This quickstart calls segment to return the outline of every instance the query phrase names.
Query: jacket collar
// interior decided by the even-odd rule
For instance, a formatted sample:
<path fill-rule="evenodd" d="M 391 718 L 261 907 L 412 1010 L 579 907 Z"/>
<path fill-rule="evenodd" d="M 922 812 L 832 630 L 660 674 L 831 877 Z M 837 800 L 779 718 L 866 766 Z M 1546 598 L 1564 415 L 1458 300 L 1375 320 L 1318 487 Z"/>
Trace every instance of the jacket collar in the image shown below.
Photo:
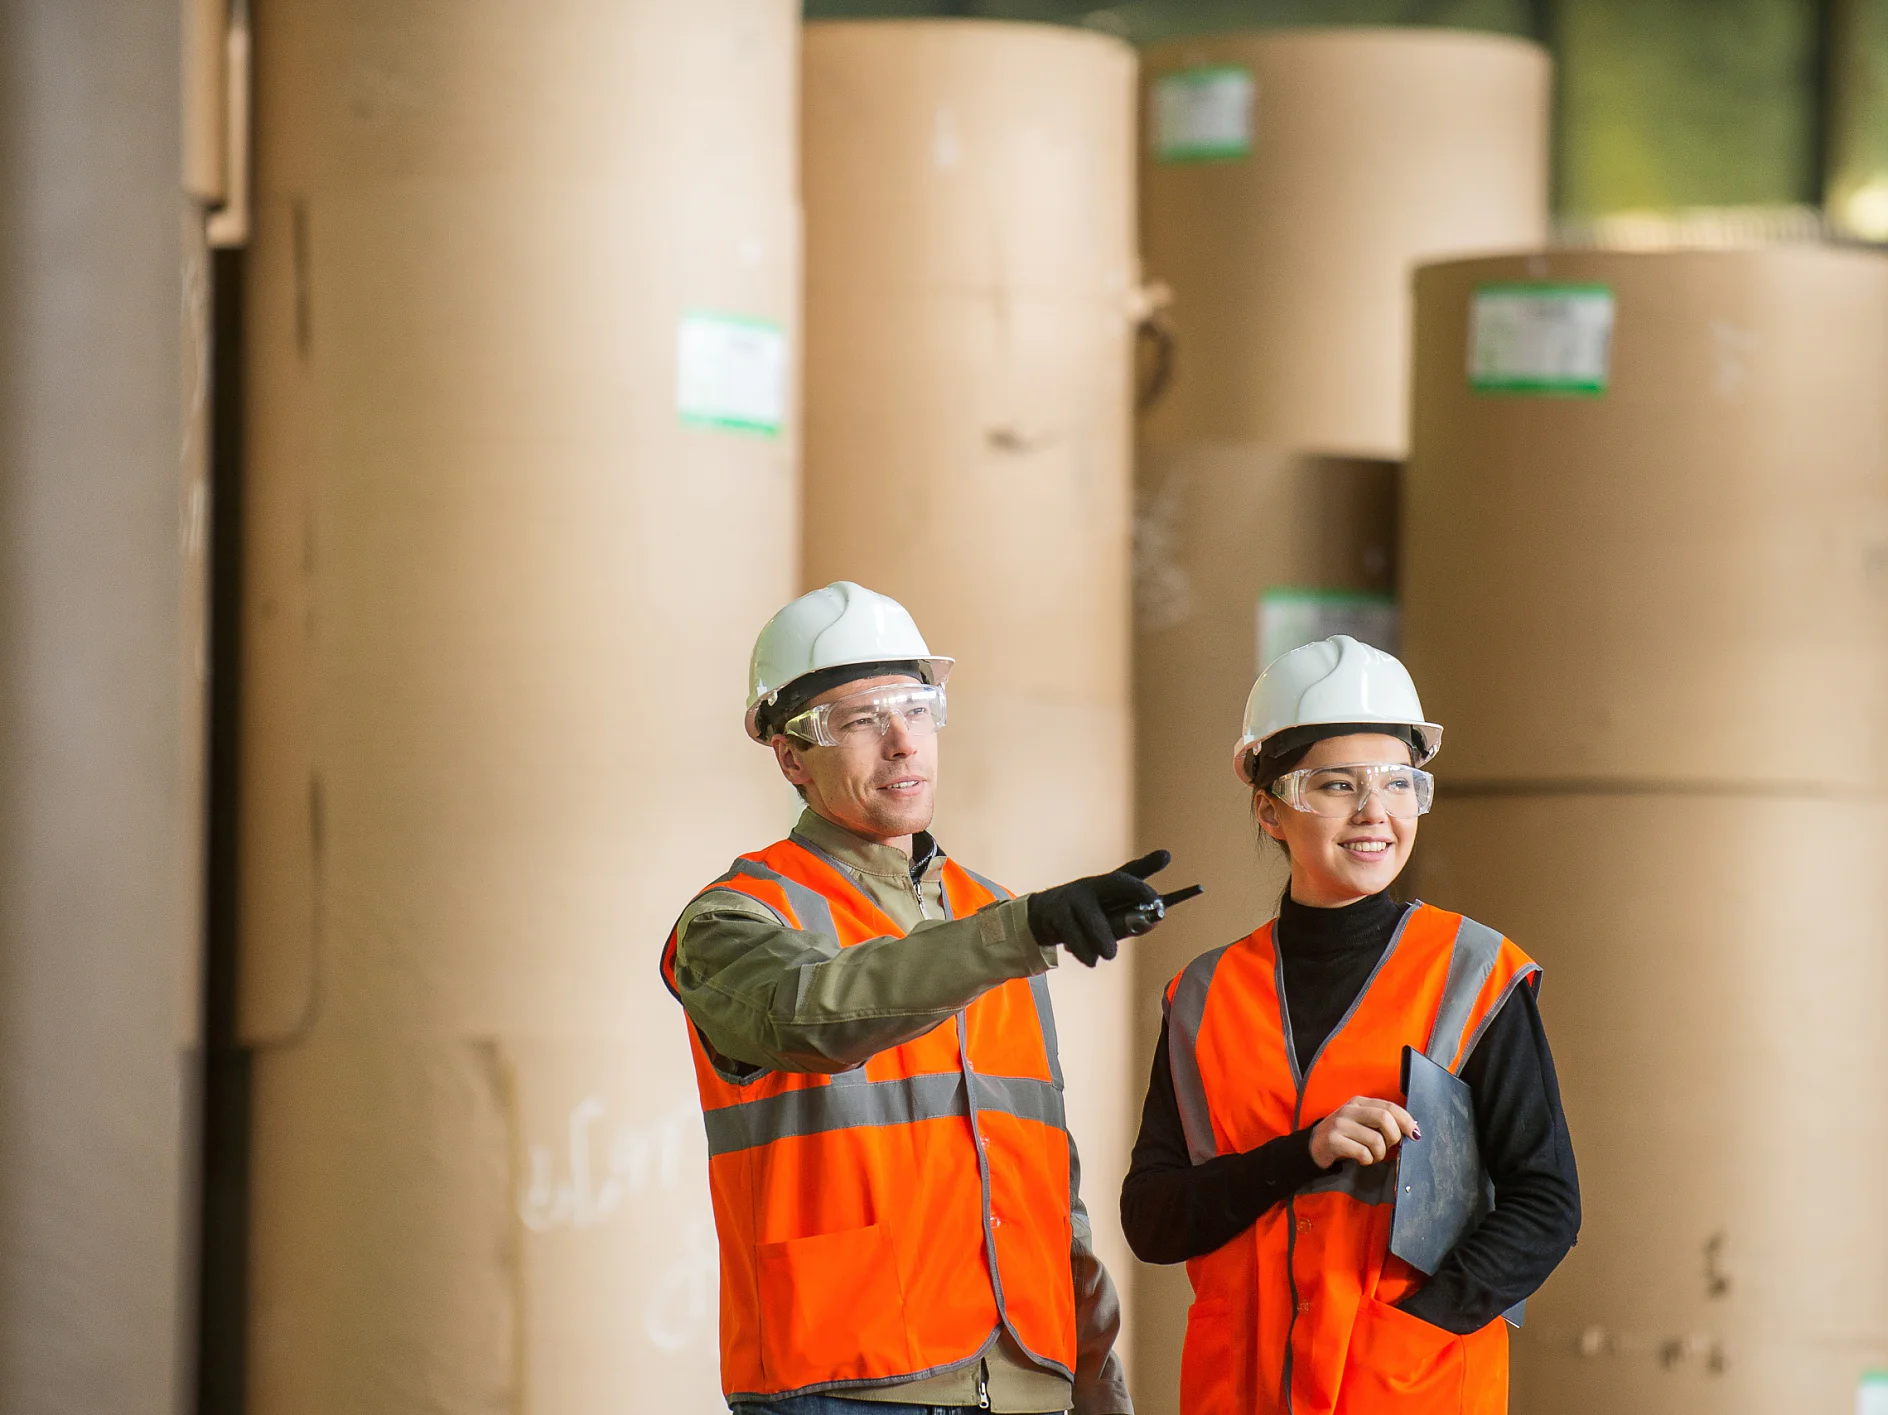
<path fill-rule="evenodd" d="M 934 879 L 941 871 L 945 856 L 928 831 L 914 834 L 912 857 L 896 848 L 860 838 L 808 808 L 803 811 L 790 836 L 816 849 L 855 873 L 898 881 L 902 887 L 913 877 L 914 860 L 924 864 L 917 877 L 927 882 Z"/>

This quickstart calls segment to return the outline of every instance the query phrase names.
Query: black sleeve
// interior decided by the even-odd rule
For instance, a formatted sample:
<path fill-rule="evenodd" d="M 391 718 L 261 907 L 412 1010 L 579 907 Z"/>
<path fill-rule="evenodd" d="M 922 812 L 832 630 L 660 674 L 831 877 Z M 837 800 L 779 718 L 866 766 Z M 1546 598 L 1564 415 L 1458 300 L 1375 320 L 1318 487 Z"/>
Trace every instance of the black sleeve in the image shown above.
<path fill-rule="evenodd" d="M 1216 1157 L 1195 1166 L 1191 1161 L 1172 1080 L 1167 1031 L 1164 1023 L 1155 1055 L 1139 1133 L 1121 1195 L 1122 1227 L 1135 1256 L 1148 1263 L 1177 1263 L 1212 1252 L 1243 1232 L 1269 1207 L 1285 1199 L 1321 1172 L 1311 1159 L 1309 1128 L 1273 1140 L 1249 1152 Z"/>
<path fill-rule="evenodd" d="M 1522 985 L 1497 1014 L 1460 1072 L 1474 1092 L 1479 1147 L 1495 1189 L 1495 1208 L 1447 1257 L 1427 1284 L 1398 1305 L 1414 1315 L 1457 1334 L 1474 1332 L 1537 1290 L 1575 1243 L 1581 1220 L 1577 1173 L 1552 1059 L 1532 988 Z"/>

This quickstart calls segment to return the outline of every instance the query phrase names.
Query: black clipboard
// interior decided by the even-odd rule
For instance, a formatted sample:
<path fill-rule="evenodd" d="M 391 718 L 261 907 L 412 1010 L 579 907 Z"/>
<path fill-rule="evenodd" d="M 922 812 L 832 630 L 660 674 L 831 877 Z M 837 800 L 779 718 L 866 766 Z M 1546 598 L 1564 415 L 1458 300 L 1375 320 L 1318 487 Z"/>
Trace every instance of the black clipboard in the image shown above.
<path fill-rule="evenodd" d="M 1422 1133 L 1422 1139 L 1406 1139 L 1398 1148 L 1390 1252 L 1425 1274 L 1433 1274 L 1448 1254 L 1493 1207 L 1492 1187 L 1482 1166 L 1476 1132 L 1472 1090 L 1466 1082 L 1413 1047 L 1404 1046 L 1401 1066 L 1406 1105 Z M 1525 1312 L 1525 1300 L 1503 1314 L 1511 1326 L 1521 1327 Z"/>

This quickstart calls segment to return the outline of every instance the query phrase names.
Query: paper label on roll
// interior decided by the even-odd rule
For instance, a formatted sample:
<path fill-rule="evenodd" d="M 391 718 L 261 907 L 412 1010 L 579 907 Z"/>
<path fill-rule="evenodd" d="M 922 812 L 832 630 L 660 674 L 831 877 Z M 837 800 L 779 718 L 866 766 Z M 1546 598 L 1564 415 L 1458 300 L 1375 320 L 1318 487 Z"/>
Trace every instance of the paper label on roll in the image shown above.
<path fill-rule="evenodd" d="M 1488 392 L 1596 395 L 1606 391 L 1616 302 L 1607 286 L 1533 283 L 1482 284 L 1473 294 L 1468 347 L 1468 378 L 1474 390 Z"/>
<path fill-rule="evenodd" d="M 677 408 L 682 421 L 698 425 L 745 430 L 770 435 L 778 434 L 785 420 L 788 391 L 788 347 L 782 327 L 763 320 L 693 311 L 679 321 L 677 348 Z"/>
<path fill-rule="evenodd" d="M 1276 587 L 1265 590 L 1259 600 L 1257 620 L 1257 664 L 1259 672 L 1294 648 L 1344 633 L 1366 644 L 1394 654 L 1397 650 L 1400 626 L 1399 602 L 1392 596 L 1353 591 L 1292 587 Z"/>
<path fill-rule="evenodd" d="M 1256 86 L 1252 73 L 1242 66 L 1215 66 L 1190 69 L 1161 77 L 1152 85 L 1152 147 L 1157 160 L 1170 163 L 1229 160 L 1248 156 L 1252 148 L 1252 119 Z"/>
<path fill-rule="evenodd" d="M 1888 1415 L 1888 1372 L 1877 1370 L 1865 1371 L 1858 1381 L 1855 1404 L 1855 1415 Z"/>

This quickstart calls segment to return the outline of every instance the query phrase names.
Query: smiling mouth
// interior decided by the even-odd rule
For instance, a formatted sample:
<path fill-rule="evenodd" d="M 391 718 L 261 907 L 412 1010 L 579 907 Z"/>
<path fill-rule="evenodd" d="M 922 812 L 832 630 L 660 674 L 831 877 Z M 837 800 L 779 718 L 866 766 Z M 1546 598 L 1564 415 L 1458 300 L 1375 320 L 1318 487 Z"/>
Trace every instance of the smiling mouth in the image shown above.
<path fill-rule="evenodd" d="M 920 788 L 924 783 L 921 779 L 913 778 L 903 778 L 883 784 L 879 789 L 889 791 L 914 791 Z"/>
<path fill-rule="evenodd" d="M 1355 840 L 1341 843 L 1341 848 L 1353 854 L 1368 857 L 1378 857 L 1390 851 L 1392 842 L 1381 840 Z"/>

